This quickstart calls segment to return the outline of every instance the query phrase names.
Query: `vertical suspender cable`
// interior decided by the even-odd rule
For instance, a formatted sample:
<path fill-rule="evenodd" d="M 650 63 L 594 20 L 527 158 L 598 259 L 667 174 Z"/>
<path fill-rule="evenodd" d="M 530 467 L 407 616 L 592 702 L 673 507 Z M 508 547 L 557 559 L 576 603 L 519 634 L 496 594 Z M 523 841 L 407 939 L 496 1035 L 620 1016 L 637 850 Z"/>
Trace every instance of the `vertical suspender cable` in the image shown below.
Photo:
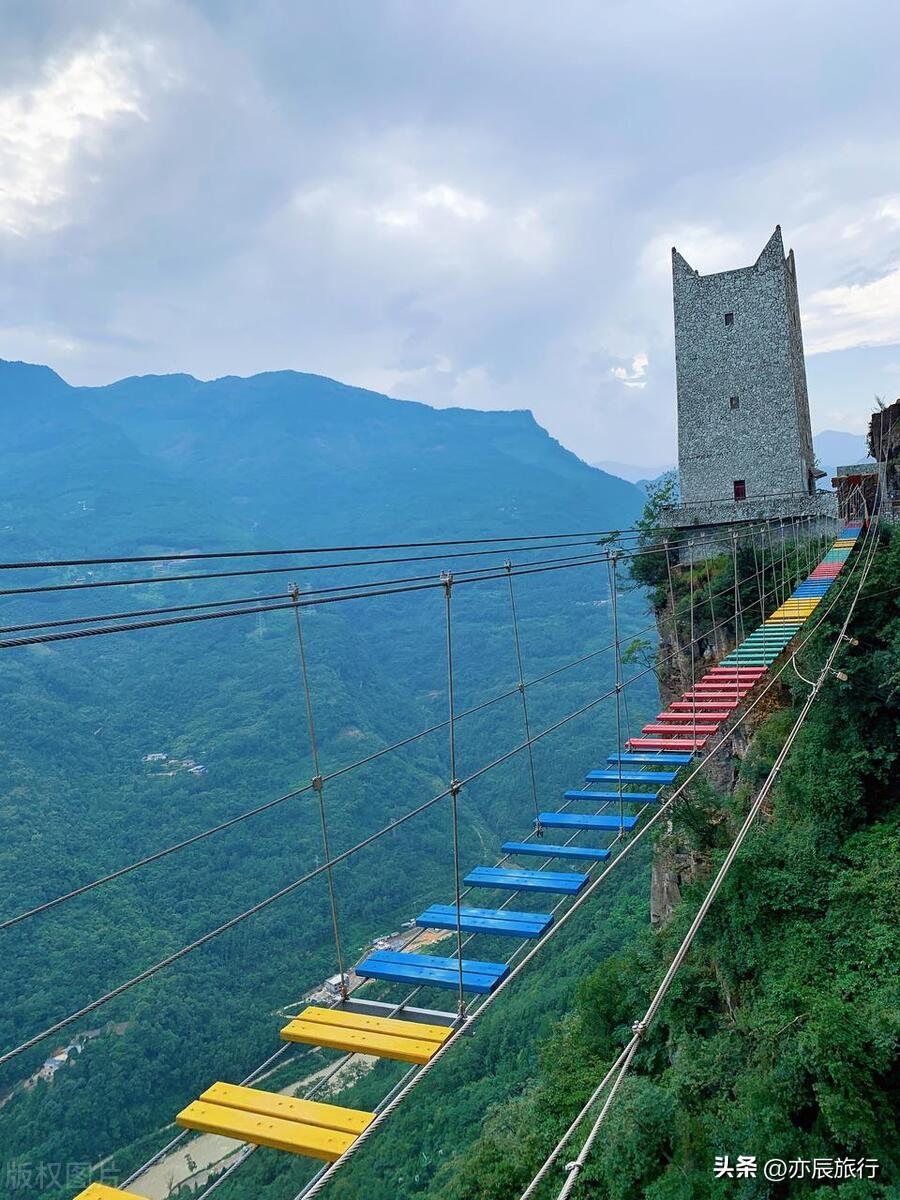
<path fill-rule="evenodd" d="M 742 607 L 740 597 L 740 581 L 738 573 L 737 551 L 738 537 L 737 531 L 734 531 L 732 539 L 732 549 L 735 589 L 735 632 L 737 636 L 739 625 L 740 631 L 740 641 L 743 641 L 745 636 Z"/>
<path fill-rule="evenodd" d="M 679 674 L 683 683 L 684 675 L 683 665 L 678 636 L 674 589 L 668 538 L 664 538 L 664 543 L 669 589 L 673 635 L 677 661 L 679 666 Z"/>
<path fill-rule="evenodd" d="M 690 588 L 691 608 L 690 627 L 691 649 L 691 725 L 692 729 L 691 738 L 691 750 L 695 749 L 698 741 L 697 726 L 697 694 L 696 681 L 697 675 L 695 666 L 694 649 L 694 542 L 688 541 L 688 579 Z"/>
<path fill-rule="evenodd" d="M 512 563 L 507 559 L 505 566 L 507 573 L 511 614 L 514 636 L 517 670 L 517 686 L 521 699 L 523 722 L 527 747 L 528 764 L 536 834 L 540 836 L 542 832 L 540 824 L 533 751 L 525 683 L 515 596 L 512 578 Z"/>
<path fill-rule="evenodd" d="M 766 525 L 766 538 L 769 550 L 769 559 L 772 571 L 773 593 L 776 608 L 781 607 L 782 601 L 775 565 L 775 551 L 772 544 L 771 526 Z"/>
<path fill-rule="evenodd" d="M 787 563 L 784 524 L 783 518 L 779 522 L 779 529 L 781 548 L 781 571 L 782 587 L 785 601 L 789 595 L 788 584 Z"/>
<path fill-rule="evenodd" d="M 446 636 L 446 650 L 448 683 L 450 792 L 452 833 L 458 973 L 458 1012 L 461 1017 L 465 1015 L 466 1007 L 464 989 L 462 948 L 463 942 L 461 920 L 461 883 L 458 804 L 460 785 L 457 775 L 456 752 L 456 723 L 452 625 L 452 598 L 453 572 L 445 572 L 441 575 L 445 596 Z"/>
<path fill-rule="evenodd" d="M 330 846 L 324 795 L 324 782 L 321 772 L 314 718 L 310 682 L 299 605 L 299 587 L 293 583 L 289 589 L 293 605 L 306 707 L 308 730 L 313 761 L 314 776 L 311 782 L 318 799 L 323 851 L 328 868 L 326 873 L 340 984 L 340 993 L 343 1000 L 348 999 L 349 994 L 345 972 L 341 943 Z"/>
<path fill-rule="evenodd" d="M 617 562 L 618 554 L 614 551 L 611 555 L 607 554 L 607 571 L 609 582 L 611 610 L 612 614 L 615 663 L 616 738 L 617 754 L 617 787 L 619 803 L 619 837 L 624 837 L 624 811 L 622 769 L 621 705 L 622 685 L 621 659 L 617 607 Z"/>
<path fill-rule="evenodd" d="M 621 693 L 625 717 L 625 729 L 626 739 L 630 738 L 632 727 L 629 709 L 627 686 L 623 686 Z"/>
<path fill-rule="evenodd" d="M 709 563 L 709 554 L 705 558 L 705 565 L 707 584 L 709 596 L 709 604 L 711 624 L 714 642 L 714 646 L 716 658 L 718 658 L 719 652 L 719 639 L 718 628 L 716 619 L 710 568 Z"/>
<path fill-rule="evenodd" d="M 744 640 L 744 619 L 743 614 L 740 610 L 740 582 L 738 578 L 738 530 L 733 528 L 731 536 L 731 560 L 734 573 L 734 647 Z M 738 703 L 740 699 L 740 665 L 737 661 L 734 665 L 734 703 Z M 741 628 L 738 633 L 738 624 Z"/>
<path fill-rule="evenodd" d="M 757 555 L 756 540 L 755 533 L 751 538 L 751 545 L 753 553 L 754 563 L 754 570 L 757 581 L 760 609 L 760 623 L 764 622 L 765 618 L 764 584 Z"/>

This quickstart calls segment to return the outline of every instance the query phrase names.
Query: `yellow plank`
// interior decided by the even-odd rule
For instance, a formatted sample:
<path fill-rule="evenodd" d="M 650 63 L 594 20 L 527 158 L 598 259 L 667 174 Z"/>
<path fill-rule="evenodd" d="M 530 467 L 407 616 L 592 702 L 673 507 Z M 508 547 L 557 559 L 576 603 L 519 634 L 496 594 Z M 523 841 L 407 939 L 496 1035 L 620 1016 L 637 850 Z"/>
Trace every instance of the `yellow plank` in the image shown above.
<path fill-rule="evenodd" d="M 124 1197 L 130 1200 L 145 1200 L 139 1196 L 135 1193 L 129 1192 L 100 1183 L 92 1183 L 75 1197 L 74 1200 L 113 1200 Z"/>
<path fill-rule="evenodd" d="M 437 1042 L 421 1041 L 406 1037 L 402 1038 L 367 1031 L 330 1026 L 321 1022 L 311 1022 L 295 1019 L 281 1030 L 281 1038 L 287 1041 L 336 1049 L 394 1059 L 404 1062 L 422 1064 L 427 1063 L 440 1047 Z"/>
<path fill-rule="evenodd" d="M 346 1028 L 369 1031 L 399 1037 L 407 1037 L 420 1041 L 433 1041 L 441 1045 L 453 1031 L 451 1027 L 363 1014 L 345 1010 L 309 1006 L 302 1012 L 296 1015 L 295 1020 L 314 1021 Z"/>
<path fill-rule="evenodd" d="M 250 1112 L 263 1116 L 298 1122 L 336 1131 L 357 1135 L 369 1125 L 374 1118 L 374 1113 L 306 1100 L 238 1085 L 217 1082 L 200 1095 L 200 1101 Z"/>
<path fill-rule="evenodd" d="M 286 1120 L 244 1111 L 236 1108 L 196 1101 L 190 1104 L 176 1116 L 176 1122 L 182 1127 L 208 1133 L 215 1133 L 241 1141 L 333 1162 L 343 1154 L 356 1139 L 356 1135 L 336 1131 L 292 1120 Z"/>

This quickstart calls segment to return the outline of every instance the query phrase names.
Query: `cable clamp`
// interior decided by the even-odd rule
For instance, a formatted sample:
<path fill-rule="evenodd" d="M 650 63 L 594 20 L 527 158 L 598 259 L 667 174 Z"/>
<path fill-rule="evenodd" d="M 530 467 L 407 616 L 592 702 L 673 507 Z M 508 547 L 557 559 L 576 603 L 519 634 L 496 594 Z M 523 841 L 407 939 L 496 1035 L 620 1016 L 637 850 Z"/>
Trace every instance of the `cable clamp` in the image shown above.
<path fill-rule="evenodd" d="M 636 1036 L 641 1037 L 646 1031 L 647 1027 L 644 1021 L 638 1020 L 632 1024 L 632 1033 Z"/>
<path fill-rule="evenodd" d="M 312 778 L 311 783 L 312 789 L 320 793 L 324 790 L 324 777 L 320 774 Z"/>
<path fill-rule="evenodd" d="M 296 604 L 299 599 L 300 591 L 299 586 L 295 583 L 291 583 L 289 586 L 289 592 L 292 602 Z"/>
<path fill-rule="evenodd" d="M 459 780 L 454 778 L 450 783 L 449 788 L 450 793 L 454 798 L 458 796 L 463 786 Z"/>
<path fill-rule="evenodd" d="M 524 694 L 526 690 L 526 686 L 524 681 L 520 680 L 517 685 L 517 690 L 522 694 Z"/>

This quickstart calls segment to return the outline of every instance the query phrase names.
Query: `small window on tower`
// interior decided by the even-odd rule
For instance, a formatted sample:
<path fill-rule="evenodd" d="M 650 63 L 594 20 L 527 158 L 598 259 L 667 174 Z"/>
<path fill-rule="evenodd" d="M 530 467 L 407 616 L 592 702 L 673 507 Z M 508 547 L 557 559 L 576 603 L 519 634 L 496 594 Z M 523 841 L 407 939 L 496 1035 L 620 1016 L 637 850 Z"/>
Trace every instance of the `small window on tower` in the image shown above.
<path fill-rule="evenodd" d="M 726 312 L 724 316 L 725 324 L 727 326 L 732 326 L 734 323 L 734 312 Z"/>
<path fill-rule="evenodd" d="M 738 395 L 731 395 L 729 398 L 730 410 L 738 410 L 740 407 L 740 401 Z"/>
<path fill-rule="evenodd" d="M 734 501 L 742 501 L 746 499 L 746 484 L 745 480 L 735 480 L 733 484 L 734 494 Z"/>

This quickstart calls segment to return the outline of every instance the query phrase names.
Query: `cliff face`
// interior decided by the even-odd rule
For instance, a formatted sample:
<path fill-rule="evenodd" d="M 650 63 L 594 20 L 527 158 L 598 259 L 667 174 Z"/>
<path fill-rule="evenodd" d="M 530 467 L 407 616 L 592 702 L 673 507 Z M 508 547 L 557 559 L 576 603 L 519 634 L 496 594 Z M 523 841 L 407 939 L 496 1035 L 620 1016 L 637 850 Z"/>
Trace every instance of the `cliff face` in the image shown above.
<path fill-rule="evenodd" d="M 662 834 L 657 838 L 651 870 L 650 895 L 650 914 L 652 927 L 661 929 L 667 924 L 680 900 L 683 889 L 695 879 L 708 873 L 711 860 L 709 850 L 684 822 L 677 821 L 671 815 Z M 735 791 L 742 763 L 752 744 L 755 730 L 763 720 L 775 710 L 784 706 L 786 694 L 777 684 L 741 724 L 707 755 L 709 762 L 698 779 L 703 781 L 698 787 L 708 786 L 721 796 L 729 796 Z M 656 611 L 656 621 L 659 634 L 659 655 L 657 671 L 662 706 L 666 707 L 691 686 L 692 674 L 691 653 L 684 649 L 684 637 L 677 643 L 671 608 L 665 607 Z M 734 645 L 734 629 L 724 628 L 718 631 L 719 642 L 718 653 L 712 638 L 700 638 L 694 652 L 693 677 L 698 678 Z M 692 803 L 689 799 L 677 803 Z"/>

